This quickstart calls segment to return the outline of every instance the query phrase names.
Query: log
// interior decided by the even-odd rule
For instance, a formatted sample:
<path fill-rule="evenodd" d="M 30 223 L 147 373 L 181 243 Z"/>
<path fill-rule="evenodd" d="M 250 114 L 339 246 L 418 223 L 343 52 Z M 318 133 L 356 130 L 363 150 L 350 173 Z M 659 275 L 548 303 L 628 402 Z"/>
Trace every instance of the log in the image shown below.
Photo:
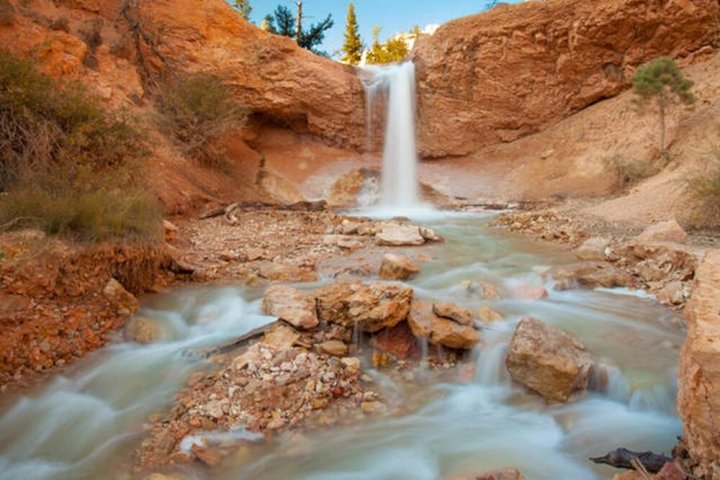
<path fill-rule="evenodd" d="M 232 213 L 237 210 L 243 211 L 250 210 L 267 210 L 290 211 L 302 211 L 317 212 L 327 210 L 327 203 L 323 200 L 319 201 L 302 201 L 289 204 L 277 204 L 260 201 L 236 202 L 211 209 L 199 215 L 199 219 L 203 220 L 213 218 L 224 215 L 228 221 L 238 220 Z"/>
<path fill-rule="evenodd" d="M 591 457 L 590 460 L 597 464 L 605 464 L 617 468 L 628 469 L 632 470 L 637 468 L 633 465 L 633 460 L 638 461 L 649 473 L 658 473 L 666 463 L 674 461 L 673 459 L 661 454 L 656 454 L 650 451 L 642 452 L 636 452 L 623 448 L 619 448 L 601 457 Z"/>

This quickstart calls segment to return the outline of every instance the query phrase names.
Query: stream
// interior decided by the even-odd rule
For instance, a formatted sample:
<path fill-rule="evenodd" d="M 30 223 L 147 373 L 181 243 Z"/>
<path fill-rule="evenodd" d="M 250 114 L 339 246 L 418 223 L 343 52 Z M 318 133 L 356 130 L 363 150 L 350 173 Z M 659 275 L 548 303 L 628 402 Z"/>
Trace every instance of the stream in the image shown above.
<path fill-rule="evenodd" d="M 503 312 L 506 319 L 483 331 L 484 344 L 470 355 L 476 366 L 472 379 L 463 382 L 453 373 L 409 386 L 397 386 L 381 372 L 371 372 L 382 392 L 405 407 L 405 414 L 375 417 L 351 427 L 333 427 L 304 435 L 301 449 L 293 448 L 292 436 L 257 446 L 212 470 L 193 470 L 190 478 L 227 479 L 307 479 L 320 480 L 381 479 L 437 479 L 515 466 L 531 480 L 612 478 L 616 470 L 591 464 L 587 459 L 619 447 L 668 453 L 683 429 L 675 411 L 677 356 L 685 334 L 673 324 L 678 315 L 641 294 L 620 290 L 553 290 L 542 274 L 548 267 L 573 262 L 573 256 L 550 245 L 538 243 L 489 228 L 490 214 L 448 215 L 423 222 L 445 237 L 447 242 L 421 248 L 434 259 L 423 265 L 422 274 L 409 282 L 418 296 L 452 302 L 474 310 L 486 304 Z M 159 344 L 143 345 L 118 341 L 80 361 L 40 387 L 17 398 L 5 398 L 0 408 L 0 480 L 33 479 L 131 479 L 132 453 L 144 437 L 143 425 L 148 416 L 167 409 L 189 374 L 208 365 L 186 354 L 188 349 L 219 344 L 275 320 L 260 313 L 261 289 L 227 285 L 187 287 L 144 297 L 141 314 L 160 320 L 171 337 Z M 602 363 L 607 380 L 567 405 L 548 406 L 540 398 L 511 383 L 504 367 L 504 356 L 516 322 L 528 314 L 570 332 L 585 344 L 595 360 Z M 487 280 L 506 290 L 519 285 L 546 286 L 550 297 L 541 301 L 515 300 L 485 301 L 469 296 L 462 281 Z"/>

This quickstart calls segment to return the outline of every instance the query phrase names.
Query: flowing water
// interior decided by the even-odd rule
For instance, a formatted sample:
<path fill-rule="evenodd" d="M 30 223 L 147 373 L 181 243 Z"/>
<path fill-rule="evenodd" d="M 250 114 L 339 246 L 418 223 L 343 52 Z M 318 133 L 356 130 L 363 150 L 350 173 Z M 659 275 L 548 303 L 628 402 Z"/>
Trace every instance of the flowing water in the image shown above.
<path fill-rule="evenodd" d="M 377 107 L 376 102 L 384 95 L 387 107 L 380 203 L 381 207 L 394 209 L 396 214 L 418 208 L 419 204 L 417 169 L 418 156 L 416 147 L 415 128 L 415 67 L 411 61 L 382 67 L 372 66 L 363 67 L 361 72 L 370 77 L 364 79 L 366 102 L 368 141 L 372 145 L 373 115 Z"/>
<path fill-rule="evenodd" d="M 505 320 L 484 331 L 484 345 L 472 353 L 473 375 L 462 380 L 454 369 L 440 378 L 429 376 L 427 381 L 397 385 L 381 372 L 369 370 L 400 411 L 350 427 L 333 427 L 319 433 L 308 433 L 297 448 L 298 439 L 281 437 L 250 449 L 214 471 L 193 471 L 193 478 L 238 479 L 434 479 L 510 466 L 518 467 L 530 479 L 584 479 L 611 478 L 613 470 L 592 466 L 586 458 L 622 446 L 637 450 L 669 451 L 682 427 L 675 412 L 675 379 L 678 348 L 684 335 L 671 325 L 675 314 L 649 299 L 619 291 L 554 291 L 543 301 L 503 300 L 489 303 L 470 296 L 461 284 L 467 280 L 489 280 L 505 291 L 519 285 L 547 285 L 542 273 L 550 266 L 573 260 L 551 248 L 488 229 L 486 217 L 457 215 L 428 222 L 448 239 L 446 243 L 423 248 L 435 259 L 424 265 L 422 274 L 410 283 L 419 296 L 450 301 L 474 309 L 487 304 L 504 312 Z M 49 383 L 22 398 L 8 399 L 0 412 L 0 479 L 116 479 L 131 468 L 131 451 L 143 439 L 143 423 L 149 414 L 166 409 L 189 373 L 206 365 L 183 353 L 189 348 L 220 343 L 272 320 L 260 314 L 259 290 L 228 286 L 182 289 L 144 299 L 142 314 L 161 320 L 172 337 L 163 343 L 145 346 L 120 342 L 91 355 Z M 504 368 L 504 357 L 512 330 L 521 316 L 530 314 L 572 333 L 585 343 L 595 359 L 603 363 L 606 379 L 597 378 L 593 390 L 567 405 L 550 406 L 511 382 Z"/>

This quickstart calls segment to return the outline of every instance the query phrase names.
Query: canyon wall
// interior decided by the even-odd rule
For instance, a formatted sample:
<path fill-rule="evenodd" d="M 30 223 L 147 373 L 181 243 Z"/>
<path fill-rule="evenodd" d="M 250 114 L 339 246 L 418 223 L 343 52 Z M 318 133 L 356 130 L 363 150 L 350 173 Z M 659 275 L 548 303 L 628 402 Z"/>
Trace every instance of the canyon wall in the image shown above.
<path fill-rule="evenodd" d="M 720 388 L 720 308 L 717 303 L 720 296 L 720 251 L 711 251 L 706 255 L 697 273 L 692 297 L 686 309 L 686 318 L 688 326 L 688 335 L 681 354 L 680 365 L 680 390 L 678 400 L 678 408 L 684 424 L 686 441 L 693 459 L 698 463 L 699 471 L 692 472 L 700 478 L 716 479 L 720 478 Z"/>
<path fill-rule="evenodd" d="M 627 88 L 637 66 L 661 54 L 683 59 L 699 52 L 708 53 L 718 44 L 719 6 L 716 0 L 539 0 L 512 6 L 498 6 L 485 14 L 466 17 L 445 24 L 431 37 L 420 42 L 412 54 L 418 73 L 420 147 L 423 157 L 443 157 L 469 154 L 485 146 L 512 141 L 542 129 L 600 100 L 614 96 Z"/>

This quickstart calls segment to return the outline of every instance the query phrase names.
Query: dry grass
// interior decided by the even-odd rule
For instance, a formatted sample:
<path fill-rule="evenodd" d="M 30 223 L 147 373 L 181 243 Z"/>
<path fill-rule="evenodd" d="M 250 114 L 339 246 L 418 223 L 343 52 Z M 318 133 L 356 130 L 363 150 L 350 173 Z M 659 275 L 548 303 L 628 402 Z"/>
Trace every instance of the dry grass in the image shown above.
<path fill-rule="evenodd" d="M 611 158 L 611 166 L 615 169 L 618 180 L 619 188 L 625 189 L 637 183 L 658 173 L 661 169 L 654 162 L 641 160 L 628 160 L 618 154 Z"/>
<path fill-rule="evenodd" d="M 717 228 L 720 224 L 720 150 L 717 149 L 710 153 L 705 170 L 703 173 L 690 178 L 687 181 L 689 192 L 696 201 L 699 207 L 693 216 L 692 221 L 694 227 L 699 228 Z"/>

